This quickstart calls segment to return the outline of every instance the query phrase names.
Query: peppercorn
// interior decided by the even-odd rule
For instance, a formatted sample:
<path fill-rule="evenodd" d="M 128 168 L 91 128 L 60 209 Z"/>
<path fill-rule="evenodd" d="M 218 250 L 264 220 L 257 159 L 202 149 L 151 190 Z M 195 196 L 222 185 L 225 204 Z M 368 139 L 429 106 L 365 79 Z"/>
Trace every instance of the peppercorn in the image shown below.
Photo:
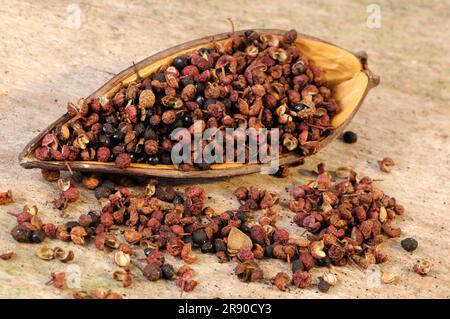
<path fill-rule="evenodd" d="M 300 259 L 297 259 L 292 262 L 291 267 L 293 273 L 297 272 L 298 270 L 302 270 L 302 271 L 304 270 L 304 266 Z"/>
<path fill-rule="evenodd" d="M 205 242 L 201 247 L 201 252 L 204 253 L 212 253 L 214 252 L 214 248 L 212 243 L 209 241 L 207 242 Z"/>
<path fill-rule="evenodd" d="M 111 193 L 110 189 L 106 188 L 108 187 L 101 186 L 96 188 L 94 193 L 96 198 L 99 199 L 103 198 L 107 198 Z"/>
<path fill-rule="evenodd" d="M 227 247 L 224 241 L 224 240 L 218 238 L 214 240 L 214 248 L 215 252 L 226 251 L 227 249 Z"/>
<path fill-rule="evenodd" d="M 345 143 L 353 144 L 354 143 L 357 141 L 357 134 L 351 131 L 346 131 L 343 135 L 342 137 Z"/>
<path fill-rule="evenodd" d="M 162 82 L 160 83 L 166 82 L 166 79 L 164 73 L 158 73 L 154 74 L 154 75 L 152 79 L 155 81 Z"/>
<path fill-rule="evenodd" d="M 117 156 L 115 162 L 116 167 L 121 168 L 125 168 L 130 166 L 131 164 L 131 159 L 132 161 L 130 154 L 122 153 L 118 155 Z"/>
<path fill-rule="evenodd" d="M 24 225 L 17 225 L 11 230 L 11 234 L 13 238 L 17 241 L 21 243 L 29 243 L 31 238 L 31 231 L 27 229 Z"/>
<path fill-rule="evenodd" d="M 204 244 L 207 240 L 207 236 L 204 230 L 202 229 L 198 229 L 192 234 L 193 242 L 198 245 L 200 246 Z"/>
<path fill-rule="evenodd" d="M 173 60 L 172 65 L 179 70 L 182 70 L 187 64 L 187 62 L 186 57 L 180 56 L 178 57 L 177 57 Z"/>
<path fill-rule="evenodd" d="M 162 274 L 161 268 L 153 264 L 147 264 L 142 271 L 144 276 L 149 280 L 151 281 L 155 281 L 160 279 Z"/>
<path fill-rule="evenodd" d="M 186 127 L 188 127 L 192 125 L 192 119 L 190 115 L 186 114 L 185 114 L 182 119 L 183 125 Z"/>
<path fill-rule="evenodd" d="M 176 195 L 173 200 L 172 203 L 175 205 L 182 205 L 184 204 L 184 200 L 182 196 L 178 195 Z"/>
<path fill-rule="evenodd" d="M 200 108 L 204 108 L 203 107 L 205 103 L 205 100 L 203 96 L 199 95 L 197 97 L 196 95 L 194 102 L 195 100 L 195 104 L 196 102 Z"/>
<path fill-rule="evenodd" d="M 148 159 L 148 163 L 152 165 L 157 165 L 159 162 L 159 157 L 156 155 L 150 155 Z"/>
<path fill-rule="evenodd" d="M 319 267 L 327 267 L 331 265 L 331 259 L 327 256 L 321 259 L 315 259 L 315 264 Z"/>
<path fill-rule="evenodd" d="M 117 144 L 123 142 L 125 135 L 123 132 L 118 131 L 113 134 L 111 138 L 113 143 Z M 104 145 L 106 146 L 110 145 L 108 144 L 109 145 Z"/>
<path fill-rule="evenodd" d="M 198 81 L 195 85 L 196 91 L 199 94 L 203 94 L 205 87 L 203 83 L 199 82 Z"/>
<path fill-rule="evenodd" d="M 418 241 L 413 238 L 406 238 L 401 241 L 401 245 L 403 249 L 409 252 L 411 252 L 417 249 L 418 245 Z"/>
<path fill-rule="evenodd" d="M 100 135 L 98 139 L 98 145 L 101 146 L 107 147 L 110 146 L 110 138 L 108 136 L 104 135 Z"/>
<path fill-rule="evenodd" d="M 145 127 L 144 123 L 140 122 L 138 123 L 134 126 L 134 130 L 137 134 L 138 136 L 142 135 L 145 131 Z"/>
<path fill-rule="evenodd" d="M 186 76 L 181 79 L 181 83 L 183 87 L 185 87 L 190 84 L 195 85 L 195 83 L 194 79 L 190 76 Z"/>
<path fill-rule="evenodd" d="M 103 131 L 106 136 L 110 136 L 114 134 L 116 131 L 116 130 L 113 126 L 113 125 L 109 123 L 105 123 L 102 128 Z"/>
<path fill-rule="evenodd" d="M 171 280 L 175 278 L 176 273 L 174 267 L 170 264 L 166 263 L 164 264 L 163 264 L 161 268 L 162 272 L 162 275 L 164 279 Z"/>
<path fill-rule="evenodd" d="M 154 249 L 150 247 L 148 247 L 144 249 L 144 252 L 145 256 L 149 256 L 150 254 Z"/>
<path fill-rule="evenodd" d="M 80 226 L 80 224 L 76 221 L 68 221 L 70 222 L 66 222 L 67 231 L 70 233 L 72 229 L 72 228 Z"/>
<path fill-rule="evenodd" d="M 208 53 L 208 49 L 203 47 L 199 49 L 197 50 L 199 51 L 197 51 L 200 56 L 202 56 L 207 53 Z"/>
<path fill-rule="evenodd" d="M 326 281 L 322 278 L 319 279 L 318 290 L 323 293 L 329 292 L 327 291 L 330 289 L 331 285 Z"/>
<path fill-rule="evenodd" d="M 303 103 L 301 103 L 294 106 L 294 111 L 298 113 L 299 112 L 308 107 L 307 106 L 307 105 Z"/>
<path fill-rule="evenodd" d="M 249 217 L 247 212 L 241 211 L 237 211 L 239 212 L 236 212 L 235 216 L 244 223 L 248 220 L 248 216 Z"/>
<path fill-rule="evenodd" d="M 273 250 L 274 250 L 274 245 L 272 244 L 273 245 L 269 245 L 264 248 L 264 252 L 265 256 L 269 257 L 270 258 L 275 258 Z"/>
<path fill-rule="evenodd" d="M 193 239 L 192 236 L 188 235 L 187 235 L 183 237 L 182 240 L 183 242 L 188 244 L 189 243 L 193 243 Z"/>

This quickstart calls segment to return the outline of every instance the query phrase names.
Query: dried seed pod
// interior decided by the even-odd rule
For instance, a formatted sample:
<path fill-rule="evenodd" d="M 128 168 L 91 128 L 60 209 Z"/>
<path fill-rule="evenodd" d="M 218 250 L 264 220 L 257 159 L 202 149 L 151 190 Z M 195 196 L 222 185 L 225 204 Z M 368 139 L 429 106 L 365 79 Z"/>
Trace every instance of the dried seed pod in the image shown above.
<path fill-rule="evenodd" d="M 40 258 L 44 260 L 50 260 L 54 259 L 54 253 L 53 249 L 51 249 L 46 246 L 42 246 L 36 251 L 36 255 Z"/>
<path fill-rule="evenodd" d="M 117 251 L 114 256 L 114 260 L 116 264 L 120 267 L 126 267 L 130 265 L 131 259 L 130 255 L 127 254 L 122 251 Z"/>
<path fill-rule="evenodd" d="M 327 273 L 323 275 L 322 278 L 332 286 L 335 286 L 337 283 L 337 278 L 335 274 L 331 273 Z"/>
<path fill-rule="evenodd" d="M 227 249 L 229 253 L 233 254 L 237 253 L 240 249 L 251 249 L 253 246 L 252 240 L 244 233 L 237 228 L 236 227 L 232 227 L 229 234 L 228 233 L 227 244 Z"/>
<path fill-rule="evenodd" d="M 65 251 L 64 249 L 60 247 L 56 247 L 53 251 L 54 255 L 54 258 L 64 263 L 66 263 L 73 260 L 74 258 L 74 252 L 70 250 L 69 251 Z"/>
<path fill-rule="evenodd" d="M 398 276 L 392 273 L 388 272 L 382 272 L 381 278 L 381 282 L 385 284 L 389 284 L 394 283 L 398 280 Z"/>
<path fill-rule="evenodd" d="M 413 271 L 422 276 L 424 276 L 428 274 L 432 269 L 433 264 L 429 261 L 424 259 L 423 260 L 419 260 L 415 263 L 413 267 Z"/>
<path fill-rule="evenodd" d="M 387 173 L 391 172 L 391 167 L 395 165 L 395 163 L 393 159 L 389 157 L 386 157 L 382 159 L 384 160 L 379 161 L 379 166 L 381 171 Z"/>
<path fill-rule="evenodd" d="M 290 277 L 287 273 L 283 272 L 278 272 L 275 277 L 271 279 L 271 283 L 275 285 L 278 289 L 282 291 L 286 291 L 287 288 L 291 282 L 291 278 Z"/>

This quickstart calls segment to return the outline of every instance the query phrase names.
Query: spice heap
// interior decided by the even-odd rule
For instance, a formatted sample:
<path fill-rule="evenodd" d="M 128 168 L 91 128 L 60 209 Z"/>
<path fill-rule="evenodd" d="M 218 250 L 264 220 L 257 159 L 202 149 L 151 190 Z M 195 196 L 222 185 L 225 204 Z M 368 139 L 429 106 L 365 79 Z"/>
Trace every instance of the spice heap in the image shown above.
<path fill-rule="evenodd" d="M 99 250 L 115 250 L 114 263 L 121 268 L 112 274 L 115 279 L 122 282 L 124 287 L 129 287 L 133 282 L 132 265 L 141 270 L 145 278 L 151 281 L 162 279 L 173 280 L 182 291 L 192 291 L 197 285 L 194 272 L 188 265 L 196 262 L 197 256 L 191 252 L 196 249 L 204 253 L 214 253 L 221 263 L 233 259 L 237 264 L 234 272 L 240 281 L 253 282 L 264 279 L 264 274 L 257 261 L 264 258 L 275 258 L 287 261 L 292 271 L 292 275 L 282 271 L 270 279 L 271 283 L 284 292 L 291 284 L 299 288 L 306 288 L 316 283 L 319 290 L 325 292 L 336 283 L 336 278 L 330 273 L 325 274 L 314 283 L 311 270 L 317 267 L 344 266 L 349 262 L 361 270 L 372 264 L 385 262 L 388 258 L 379 246 L 383 241 L 383 235 L 398 237 L 401 231 L 392 226 L 393 219 L 404 212 L 403 206 L 374 186 L 370 177 L 356 178 L 356 173 L 348 168 L 346 179 L 333 185 L 331 174 L 326 171 L 323 164 L 319 164 L 316 180 L 304 185 L 291 187 L 288 206 L 295 213 L 294 222 L 309 232 L 307 237 L 292 236 L 287 230 L 276 225 L 278 216 L 274 209 L 279 200 L 277 194 L 255 187 L 240 187 L 233 192 L 240 204 L 237 208 L 216 213 L 211 207 L 205 206 L 206 193 L 201 186 L 188 186 L 182 195 L 172 187 L 159 184 L 157 180 L 150 180 L 142 193 L 135 195 L 127 187 L 119 187 L 99 200 L 101 207 L 101 213 L 91 212 L 80 215 L 78 221 L 70 221 L 58 226 L 43 222 L 38 216 L 37 207 L 25 207 L 21 213 L 15 214 L 18 224 L 10 233 L 19 242 L 41 242 L 47 237 L 82 245 L 92 241 Z M 70 262 L 74 257 L 73 252 L 41 247 L 36 254 L 44 260 L 58 259 L 63 262 Z M 164 252 L 183 260 L 185 264 L 178 271 L 166 261 Z M 407 251 L 413 251 L 417 246 L 417 241 L 409 237 L 401 243 Z M 429 273 L 430 266 L 420 264 L 413 269 L 420 274 Z M 256 218 L 256 210 L 265 210 Z M 61 183 L 70 189 L 74 184 Z M 337 175 L 342 177 L 344 170 L 340 169 Z"/>
<path fill-rule="evenodd" d="M 388 258 L 378 246 L 383 242 L 383 235 L 390 237 L 399 237 L 401 233 L 400 229 L 392 227 L 392 223 L 396 216 L 404 214 L 404 206 L 397 204 L 395 199 L 388 196 L 382 191 L 374 186 L 372 180 L 368 177 L 362 177 L 358 182 L 355 172 L 351 170 L 348 171 L 348 179 L 333 185 L 330 173 L 326 172 L 323 165 L 318 165 L 319 174 L 315 182 L 310 185 L 295 186 L 290 190 L 291 198 L 289 205 L 290 209 L 296 213 L 294 220 L 296 224 L 312 233 L 314 239 L 309 246 L 310 255 L 318 262 L 327 264 L 332 263 L 336 265 L 343 266 L 349 261 L 366 269 L 370 264 L 385 262 Z"/>
<path fill-rule="evenodd" d="M 319 140 L 333 132 L 330 120 L 340 109 L 324 81 L 323 70 L 310 64 L 307 58 L 295 47 L 296 31 L 291 29 L 281 37 L 249 31 L 240 36 L 232 32 L 226 42 L 217 42 L 210 48 L 204 48 L 174 58 L 171 64 L 162 66 L 158 72 L 148 77 L 138 79 L 119 90 L 111 99 L 100 97 L 87 101 L 82 99 L 76 104 L 68 103 L 68 112 L 72 118 L 44 137 L 40 145 L 35 151 L 36 158 L 40 160 L 72 161 L 77 160 L 107 162 L 114 161 L 116 166 L 122 168 L 128 167 L 131 163 L 166 164 L 172 163 L 170 154 L 173 144 L 169 134 L 176 128 L 188 128 L 192 135 L 194 121 L 200 121 L 202 131 L 208 128 L 224 130 L 228 128 L 256 128 L 279 128 L 281 151 L 294 151 L 306 156 L 318 152 Z M 181 170 L 208 169 L 209 163 L 179 165 Z M 243 151 L 244 158 L 248 161 L 248 151 L 235 148 L 235 158 Z"/>

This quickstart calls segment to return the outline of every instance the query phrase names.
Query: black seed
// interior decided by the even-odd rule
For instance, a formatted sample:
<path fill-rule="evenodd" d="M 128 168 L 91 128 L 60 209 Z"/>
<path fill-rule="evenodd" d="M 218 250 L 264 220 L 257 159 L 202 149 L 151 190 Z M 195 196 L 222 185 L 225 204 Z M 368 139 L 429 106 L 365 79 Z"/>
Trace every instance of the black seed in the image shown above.
<path fill-rule="evenodd" d="M 307 105 L 303 103 L 299 103 L 301 104 L 298 104 L 294 106 L 294 110 L 295 112 L 299 112 L 306 108 L 307 106 Z"/>
<path fill-rule="evenodd" d="M 89 227 L 84 227 L 85 230 L 87 234 L 85 237 L 87 239 L 89 239 L 94 236 L 95 232 L 95 230 L 93 228 Z"/>
<path fill-rule="evenodd" d="M 184 243 L 193 243 L 193 239 L 191 235 L 187 235 L 182 238 L 182 239 Z"/>
<path fill-rule="evenodd" d="M 401 245 L 403 249 L 409 252 L 411 252 L 417 249 L 418 245 L 418 241 L 413 238 L 406 238 L 401 241 Z"/>
<path fill-rule="evenodd" d="M 147 109 L 146 112 L 146 117 L 149 118 L 153 115 L 153 113 L 152 109 Z"/>
<path fill-rule="evenodd" d="M 214 252 L 214 248 L 212 243 L 208 241 L 209 242 L 204 243 L 201 247 L 201 252 L 204 253 L 212 253 Z"/>
<path fill-rule="evenodd" d="M 152 165 L 155 165 L 159 163 L 159 157 L 156 155 L 150 155 L 148 159 L 148 163 Z"/>
<path fill-rule="evenodd" d="M 100 146 L 104 146 L 109 147 L 110 145 L 110 138 L 108 136 L 104 135 L 100 135 L 98 139 L 98 145 Z"/>
<path fill-rule="evenodd" d="M 102 182 L 101 186 L 106 188 L 110 190 L 111 191 L 115 191 L 115 185 L 113 181 L 109 180 L 106 180 Z"/>
<path fill-rule="evenodd" d="M 182 205 L 184 204 L 184 200 L 182 196 L 178 195 L 177 194 L 173 200 L 173 204 L 176 205 Z"/>
<path fill-rule="evenodd" d="M 144 252 L 145 256 L 151 255 L 150 254 L 154 249 L 150 247 L 148 247 L 144 249 Z"/>
<path fill-rule="evenodd" d="M 41 243 L 45 238 L 45 233 L 41 230 L 36 231 L 32 232 L 31 237 L 31 242 L 36 243 Z"/>
<path fill-rule="evenodd" d="M 203 229 L 199 229 L 194 232 L 192 238 L 193 236 L 193 242 L 199 246 L 204 244 L 207 240 L 207 236 L 204 230 Z"/>
<path fill-rule="evenodd" d="M 117 126 L 119 123 L 118 118 L 115 116 L 111 115 L 111 116 L 106 117 L 105 121 L 113 126 Z"/>
<path fill-rule="evenodd" d="M 109 136 L 113 135 L 116 131 L 116 130 L 113 126 L 113 125 L 109 123 L 105 123 L 102 128 L 103 131 L 105 135 Z"/>
<path fill-rule="evenodd" d="M 92 220 L 91 224 L 89 225 L 93 226 L 97 226 L 100 222 L 100 219 L 98 215 L 93 211 L 89 211 L 91 212 L 88 212 L 88 216 L 90 216 Z"/>
<path fill-rule="evenodd" d="M 153 129 L 149 127 L 149 128 L 146 129 L 144 135 L 144 139 L 148 140 L 152 139 L 150 140 L 155 140 L 157 139 L 157 135 Z"/>
<path fill-rule="evenodd" d="M 185 57 L 181 56 L 177 57 L 173 60 L 172 65 L 179 70 L 183 69 L 187 64 L 187 61 Z"/>
<path fill-rule="evenodd" d="M 217 252 L 221 251 L 225 251 L 227 250 L 227 246 L 223 240 L 221 239 L 215 239 L 214 242 L 214 250 Z"/>
<path fill-rule="evenodd" d="M 225 109 L 227 114 L 231 114 L 232 112 L 232 103 L 230 99 L 226 98 L 222 100 L 223 105 L 224 103 Z"/>
<path fill-rule="evenodd" d="M 331 260 L 327 255 L 326 257 L 321 259 L 315 260 L 315 264 L 319 267 L 326 267 L 330 265 L 331 264 Z"/>
<path fill-rule="evenodd" d="M 138 135 L 142 135 L 143 134 L 145 130 L 145 126 L 144 123 L 140 122 L 135 125 L 134 130 Z"/>
<path fill-rule="evenodd" d="M 123 142 L 125 135 L 123 132 L 119 131 L 118 131 L 112 135 L 112 137 L 113 143 L 118 144 Z"/>
<path fill-rule="evenodd" d="M 187 76 L 183 78 L 182 77 L 181 82 L 182 86 L 184 87 L 190 84 L 194 84 L 195 83 L 192 77 L 191 76 Z"/>
<path fill-rule="evenodd" d="M 246 222 L 248 219 L 248 215 L 247 213 L 242 211 L 238 211 L 235 215 L 236 217 L 237 218 L 243 222 Z"/>
<path fill-rule="evenodd" d="M 96 198 L 99 199 L 108 197 L 111 193 L 111 190 L 107 188 L 102 186 L 96 188 L 94 193 Z"/>
<path fill-rule="evenodd" d="M 322 278 L 321 277 L 318 285 L 318 290 L 323 293 L 329 292 L 327 291 L 329 290 L 331 285 L 326 281 Z"/>
<path fill-rule="evenodd" d="M 357 140 L 357 134 L 351 131 L 346 131 L 343 135 L 342 137 L 345 143 L 347 143 L 351 144 L 356 142 Z"/>
<path fill-rule="evenodd" d="M 203 83 L 199 82 L 195 84 L 197 94 L 202 94 L 204 92 L 205 86 Z"/>
<path fill-rule="evenodd" d="M 304 266 L 300 259 L 297 259 L 293 261 L 291 267 L 293 273 L 294 273 L 299 270 L 304 270 Z"/>
<path fill-rule="evenodd" d="M 161 82 L 166 82 L 166 81 L 164 73 L 157 73 L 153 76 L 153 80 Z"/>
<path fill-rule="evenodd" d="M 184 126 L 187 127 L 191 126 L 192 124 L 192 119 L 190 115 L 186 114 L 187 115 L 184 115 L 182 119 L 183 123 Z"/>
<path fill-rule="evenodd" d="M 204 102 L 203 107 L 205 109 L 209 106 L 207 105 L 214 104 L 216 103 L 216 100 L 214 99 L 207 99 L 205 103 Z"/>
<path fill-rule="evenodd" d="M 21 225 L 17 225 L 11 230 L 11 234 L 14 239 L 19 242 L 24 243 L 28 243 L 30 242 L 31 232 L 25 226 Z"/>
<path fill-rule="evenodd" d="M 80 226 L 80 224 L 76 221 L 70 221 L 66 223 L 67 230 L 70 234 L 71 229 L 75 227 Z"/>
<path fill-rule="evenodd" d="M 198 54 L 201 56 L 202 56 L 209 51 L 208 50 L 207 48 L 201 48 L 198 50 Z"/>
<path fill-rule="evenodd" d="M 273 253 L 274 245 L 269 245 L 264 248 L 264 252 L 265 256 L 269 257 L 270 258 L 275 258 L 274 254 Z"/>
<path fill-rule="evenodd" d="M 166 263 L 161 266 L 162 274 L 164 279 L 171 280 L 175 278 L 175 272 L 174 267 L 170 264 Z"/>
<path fill-rule="evenodd" d="M 195 102 L 200 106 L 198 107 L 202 108 L 205 102 L 205 100 L 203 96 L 199 95 L 195 98 Z"/>

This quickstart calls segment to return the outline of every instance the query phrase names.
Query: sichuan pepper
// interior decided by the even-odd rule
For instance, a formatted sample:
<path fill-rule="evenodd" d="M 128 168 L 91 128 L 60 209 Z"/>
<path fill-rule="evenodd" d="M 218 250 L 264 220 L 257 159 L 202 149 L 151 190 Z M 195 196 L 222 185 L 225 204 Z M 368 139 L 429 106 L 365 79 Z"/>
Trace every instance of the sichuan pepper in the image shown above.
<path fill-rule="evenodd" d="M 118 89 L 111 98 L 102 96 L 87 100 L 81 99 L 76 103 L 68 103 L 67 110 L 72 117 L 67 123 L 63 123 L 44 136 L 34 154 L 38 160 L 75 161 L 73 160 L 112 162 L 119 168 L 128 168 L 132 163 L 163 164 L 172 164 L 170 153 L 173 143 L 167 138 L 174 129 L 181 127 L 191 129 L 195 120 L 201 120 L 205 127 L 214 127 L 223 131 L 227 128 L 278 128 L 284 133 L 280 135 L 281 152 L 295 151 L 303 155 L 317 153 L 319 141 L 332 133 L 331 118 L 340 110 L 324 80 L 323 71 L 309 61 L 296 45 L 297 34 L 295 30 L 286 32 L 282 37 L 254 32 L 241 34 L 231 32 L 229 38 L 223 42 L 214 42 L 213 47 L 192 51 L 176 57 L 147 77 L 140 77 Z M 179 165 L 179 169 L 210 169 L 209 163 Z M 284 176 L 287 172 L 281 168 L 279 175 Z M 238 149 L 235 156 L 239 155 Z"/>

